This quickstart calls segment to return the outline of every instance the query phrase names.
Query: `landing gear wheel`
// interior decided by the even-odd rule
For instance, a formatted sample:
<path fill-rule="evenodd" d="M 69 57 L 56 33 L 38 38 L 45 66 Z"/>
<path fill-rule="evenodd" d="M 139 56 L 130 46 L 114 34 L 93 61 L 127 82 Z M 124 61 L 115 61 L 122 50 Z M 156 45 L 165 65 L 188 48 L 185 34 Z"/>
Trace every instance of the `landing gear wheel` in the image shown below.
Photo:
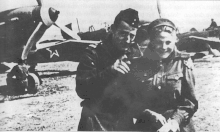
<path fill-rule="evenodd" d="M 40 84 L 40 79 L 33 73 L 29 73 L 28 78 L 28 93 L 31 94 L 36 94 L 38 92 L 38 88 Z"/>

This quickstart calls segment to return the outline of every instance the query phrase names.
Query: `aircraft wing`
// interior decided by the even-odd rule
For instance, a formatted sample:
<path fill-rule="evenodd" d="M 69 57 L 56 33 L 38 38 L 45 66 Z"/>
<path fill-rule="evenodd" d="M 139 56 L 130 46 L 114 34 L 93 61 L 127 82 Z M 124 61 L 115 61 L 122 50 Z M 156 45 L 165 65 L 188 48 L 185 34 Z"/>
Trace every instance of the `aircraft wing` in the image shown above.
<path fill-rule="evenodd" d="M 78 40 L 71 39 L 67 40 L 57 40 L 45 41 L 37 44 L 37 48 L 36 50 L 32 50 L 27 59 L 28 59 L 27 61 L 29 64 L 53 62 L 64 61 L 79 61 L 80 58 L 84 50 L 87 46 L 91 46 L 96 47 L 96 46 L 100 41 L 79 40 Z"/>
<path fill-rule="evenodd" d="M 212 49 L 215 49 L 220 50 L 220 42 L 219 38 L 213 37 L 206 38 L 194 36 L 190 36 L 189 38 L 191 39 L 200 45 L 200 46 L 205 47 L 206 47 L 207 44 L 209 44 Z M 208 48 L 204 49 L 207 50 L 207 49 Z"/>
<path fill-rule="evenodd" d="M 177 37 L 179 37 L 179 43 L 178 41 L 177 46 L 180 51 L 193 52 L 198 52 L 207 51 L 206 43 L 207 44 L 208 44 L 213 48 L 218 49 L 220 45 L 219 44 L 220 40 L 218 38 L 214 37 L 209 37 L 209 33 L 206 31 L 202 31 L 204 32 L 187 33 L 181 34 Z"/>
<path fill-rule="evenodd" d="M 194 36 L 189 36 L 189 38 L 197 40 L 200 40 L 208 43 L 210 42 L 213 43 L 211 42 L 215 43 L 220 44 L 220 42 L 219 38 L 206 38 Z"/>
<path fill-rule="evenodd" d="M 48 42 L 49 43 L 42 43 L 42 42 L 37 44 L 37 46 L 36 44 L 37 50 L 48 48 L 59 45 L 64 44 L 70 43 L 74 44 L 75 43 L 81 43 L 83 46 L 83 44 L 86 45 L 86 44 L 88 45 L 92 44 L 90 45 L 95 45 L 99 43 L 101 41 L 97 41 L 83 40 L 76 40 L 72 39 L 66 40 L 62 39 L 64 40 L 49 41 Z M 46 42 L 48 41 L 44 41 Z"/>

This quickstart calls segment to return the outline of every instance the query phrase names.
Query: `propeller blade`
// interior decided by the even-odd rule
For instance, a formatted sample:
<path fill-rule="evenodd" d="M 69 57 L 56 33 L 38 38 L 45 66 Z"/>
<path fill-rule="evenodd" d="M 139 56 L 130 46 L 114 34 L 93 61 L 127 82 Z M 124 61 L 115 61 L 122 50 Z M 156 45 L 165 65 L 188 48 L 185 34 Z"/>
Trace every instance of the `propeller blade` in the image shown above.
<path fill-rule="evenodd" d="M 66 27 L 62 25 L 57 22 L 55 23 L 54 24 L 54 25 L 61 29 L 63 31 L 74 39 L 79 40 L 81 40 L 81 38 L 75 33 Z"/>
<path fill-rule="evenodd" d="M 23 50 L 21 58 L 23 60 L 27 59 L 27 57 L 30 51 L 34 44 L 35 46 L 36 44 L 40 39 L 43 35 L 47 29 L 48 27 L 41 22 L 40 21 L 38 25 L 32 34 L 31 35 L 27 42 L 27 43 L 24 49 Z"/>
<path fill-rule="evenodd" d="M 162 16 L 161 13 L 162 15 L 161 8 L 160 0 L 157 0 L 157 7 L 160 19 Z"/>
<path fill-rule="evenodd" d="M 41 6 L 43 5 L 43 0 L 37 0 L 38 5 Z"/>

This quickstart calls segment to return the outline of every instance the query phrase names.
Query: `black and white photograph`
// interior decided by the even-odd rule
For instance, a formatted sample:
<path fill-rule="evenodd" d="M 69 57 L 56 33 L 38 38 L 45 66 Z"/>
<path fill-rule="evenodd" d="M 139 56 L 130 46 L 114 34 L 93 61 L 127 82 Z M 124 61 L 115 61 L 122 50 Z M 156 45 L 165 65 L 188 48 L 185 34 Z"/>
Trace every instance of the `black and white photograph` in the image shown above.
<path fill-rule="evenodd" d="M 216 0 L 0 0 L 0 131 L 135 131 L 158 132 L 220 132 L 220 25 L 220 1 Z"/>

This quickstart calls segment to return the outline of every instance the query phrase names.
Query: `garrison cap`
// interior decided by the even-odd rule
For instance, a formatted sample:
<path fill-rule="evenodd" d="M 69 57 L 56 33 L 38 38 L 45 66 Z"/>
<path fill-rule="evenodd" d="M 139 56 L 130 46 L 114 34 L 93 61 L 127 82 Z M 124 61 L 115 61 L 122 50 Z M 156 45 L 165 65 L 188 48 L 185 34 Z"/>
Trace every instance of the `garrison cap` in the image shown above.
<path fill-rule="evenodd" d="M 152 30 L 153 29 L 157 27 L 163 26 L 167 26 L 172 28 L 172 29 L 176 30 L 176 28 L 175 24 L 171 21 L 167 19 L 163 18 L 159 18 L 161 19 L 157 19 L 150 23 L 148 27 L 148 32 L 150 33 Z"/>
<path fill-rule="evenodd" d="M 120 12 L 116 17 L 114 21 L 114 25 L 117 27 L 120 23 L 121 21 L 125 21 L 127 23 L 131 26 L 137 28 L 138 28 L 139 20 L 138 11 L 137 11 L 133 9 L 129 8 L 121 11 Z"/>
<path fill-rule="evenodd" d="M 150 23 L 147 30 L 149 34 L 151 40 L 155 39 L 158 34 L 163 31 L 170 33 L 175 33 L 173 32 L 177 30 L 177 29 L 175 25 L 172 21 L 168 20 L 169 19 L 159 18 L 161 19 L 157 19 Z"/>

